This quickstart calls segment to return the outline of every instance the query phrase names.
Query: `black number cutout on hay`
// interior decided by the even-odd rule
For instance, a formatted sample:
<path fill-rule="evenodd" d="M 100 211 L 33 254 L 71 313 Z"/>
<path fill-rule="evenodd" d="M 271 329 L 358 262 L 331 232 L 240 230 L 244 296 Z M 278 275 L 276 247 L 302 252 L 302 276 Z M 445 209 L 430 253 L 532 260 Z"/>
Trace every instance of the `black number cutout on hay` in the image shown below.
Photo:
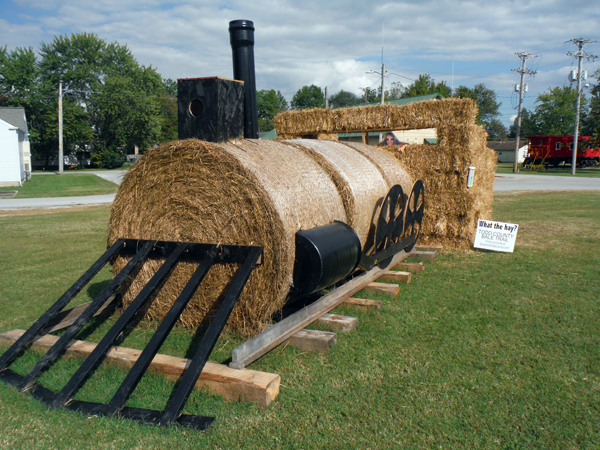
<path fill-rule="evenodd" d="M 91 415 L 118 416 L 143 423 L 167 426 L 175 423 L 203 431 L 214 422 L 214 418 L 194 415 L 182 415 L 181 412 L 241 293 L 256 265 L 262 262 L 262 247 L 119 239 L 26 332 L 0 357 L 0 379 L 22 391 L 29 391 L 33 397 L 52 408 L 65 408 Z M 211 268 L 214 264 L 240 264 L 239 268 L 216 314 L 164 411 L 158 411 L 124 406 L 183 311 Z M 200 262 L 199 266 L 189 280 L 109 403 L 103 404 L 71 400 L 100 364 L 115 342 L 136 317 L 153 299 L 153 294 L 181 260 Z M 118 290 L 123 282 L 150 257 L 167 259 L 62 389 L 56 393 L 36 383 L 37 378 L 61 356 L 70 342 L 88 322 L 110 299 Z M 34 340 L 55 324 L 62 311 L 105 265 L 120 255 L 132 255 L 131 259 L 29 372 L 25 377 L 8 368 Z"/>
<path fill-rule="evenodd" d="M 409 199 L 404 193 L 401 185 L 394 185 L 387 194 L 380 207 L 375 209 L 373 223 L 376 223 L 374 245 L 372 255 L 361 254 L 359 265 L 363 270 L 369 270 L 376 265 L 383 268 L 387 267 L 395 254 L 402 250 L 409 252 L 415 247 L 421 229 L 424 213 L 424 184 L 419 180 L 414 183 Z"/>

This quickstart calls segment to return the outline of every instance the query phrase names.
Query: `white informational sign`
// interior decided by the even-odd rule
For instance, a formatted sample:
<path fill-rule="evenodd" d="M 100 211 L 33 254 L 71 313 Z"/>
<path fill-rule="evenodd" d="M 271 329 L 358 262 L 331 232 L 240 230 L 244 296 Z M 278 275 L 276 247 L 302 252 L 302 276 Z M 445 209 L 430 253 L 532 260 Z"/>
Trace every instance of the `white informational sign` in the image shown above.
<path fill-rule="evenodd" d="M 518 225 L 514 224 L 483 220 L 479 219 L 474 244 L 474 248 L 479 248 L 497 251 L 508 252 L 513 252 L 517 235 Z"/>

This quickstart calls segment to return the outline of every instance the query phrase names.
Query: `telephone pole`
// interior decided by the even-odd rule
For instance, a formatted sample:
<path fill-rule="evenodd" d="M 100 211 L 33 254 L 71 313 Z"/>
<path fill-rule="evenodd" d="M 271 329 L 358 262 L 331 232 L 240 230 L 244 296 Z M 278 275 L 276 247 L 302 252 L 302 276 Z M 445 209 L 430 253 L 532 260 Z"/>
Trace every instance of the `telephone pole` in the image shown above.
<path fill-rule="evenodd" d="M 63 96 L 62 81 L 59 81 L 58 109 L 58 126 L 59 142 L 58 165 L 59 175 L 63 175 L 64 156 L 63 155 L 63 111 L 62 102 Z"/>
<path fill-rule="evenodd" d="M 531 76 L 535 75 L 536 71 L 531 71 L 526 68 L 526 60 L 534 58 L 538 56 L 525 52 L 517 52 L 516 54 L 522 61 L 522 66 L 518 69 L 513 69 L 511 70 L 520 73 L 519 95 L 518 114 L 517 118 L 516 141 L 513 169 L 513 173 L 516 173 L 518 169 L 518 156 L 520 145 L 520 132 L 522 117 L 522 108 L 523 94 L 525 89 L 523 81 L 525 73 Z"/>
<path fill-rule="evenodd" d="M 581 68 L 582 64 L 582 59 L 585 58 L 592 61 L 597 57 L 593 55 L 587 55 L 583 50 L 583 46 L 589 43 L 597 42 L 580 38 L 576 38 L 565 42 L 572 42 L 578 47 L 578 51 L 574 53 L 570 52 L 566 55 L 575 57 L 578 59 L 577 80 L 577 95 L 576 106 L 575 125 L 573 146 L 572 161 L 571 175 L 575 175 L 576 171 L 579 126 L 579 120 L 581 97 L 581 90 L 582 72 Z"/>

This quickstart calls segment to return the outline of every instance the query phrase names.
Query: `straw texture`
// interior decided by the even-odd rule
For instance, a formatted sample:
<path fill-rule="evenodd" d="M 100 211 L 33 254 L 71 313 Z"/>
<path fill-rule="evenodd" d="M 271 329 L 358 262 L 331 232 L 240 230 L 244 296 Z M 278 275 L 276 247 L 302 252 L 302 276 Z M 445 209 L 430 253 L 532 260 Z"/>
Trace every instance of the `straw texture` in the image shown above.
<path fill-rule="evenodd" d="M 192 139 L 165 144 L 147 151 L 125 176 L 111 209 L 108 243 L 112 244 L 119 238 L 151 239 L 264 246 L 264 264 L 254 271 L 228 322 L 228 327 L 249 336 L 258 332 L 283 305 L 291 286 L 295 253 L 295 233 L 301 229 L 309 229 L 338 220 L 350 223 L 353 219 L 361 228 L 363 245 L 374 209 L 381 196 L 387 193 L 388 182 L 382 176 L 382 169 L 374 166 L 358 152 L 341 143 L 312 140 L 319 152 L 303 144 L 274 141 L 242 140 L 224 144 L 215 144 Z M 214 314 L 226 287 L 236 269 L 214 265 L 180 320 L 184 326 L 195 327 Z M 162 318 L 197 266 L 192 263 L 180 264 L 161 290 L 147 314 L 149 318 Z M 134 277 L 124 293 L 124 304 L 130 303 L 163 262 L 150 259 Z M 405 182 L 408 176 L 395 159 L 380 155 L 382 160 L 395 167 L 384 169 Z M 126 264 L 125 258 L 118 258 L 114 265 L 115 273 Z M 353 204 L 354 217 L 349 218 L 347 201 Z M 328 161 L 327 171 L 323 162 Z"/>

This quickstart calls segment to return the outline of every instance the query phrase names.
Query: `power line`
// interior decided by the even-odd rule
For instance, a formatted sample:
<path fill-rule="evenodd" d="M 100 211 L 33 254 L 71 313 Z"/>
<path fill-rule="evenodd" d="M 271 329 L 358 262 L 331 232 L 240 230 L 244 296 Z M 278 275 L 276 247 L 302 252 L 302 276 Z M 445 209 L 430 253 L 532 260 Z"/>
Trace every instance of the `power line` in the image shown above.
<path fill-rule="evenodd" d="M 526 60 L 534 58 L 538 56 L 525 52 L 517 52 L 516 55 L 522 60 L 522 64 L 521 68 L 517 69 L 510 69 L 513 71 L 520 73 L 519 98 L 518 112 L 517 117 L 516 140 L 516 145 L 514 159 L 513 169 L 513 173 L 517 173 L 518 155 L 520 144 L 520 132 L 522 116 L 522 104 L 523 100 L 524 88 L 523 79 L 525 74 L 532 76 L 537 72 L 526 69 Z"/>
<path fill-rule="evenodd" d="M 581 98 L 581 83 L 583 75 L 581 70 L 582 60 L 584 58 L 592 61 L 598 57 L 591 55 L 587 55 L 582 48 L 587 44 L 597 42 L 581 38 L 576 38 L 568 41 L 573 43 L 578 47 L 578 51 L 574 53 L 570 52 L 566 55 L 575 57 L 578 59 L 577 80 L 577 96 L 576 107 L 575 126 L 573 147 L 571 175 L 575 175 L 576 171 L 576 160 L 578 140 L 579 124 L 579 118 Z"/>

